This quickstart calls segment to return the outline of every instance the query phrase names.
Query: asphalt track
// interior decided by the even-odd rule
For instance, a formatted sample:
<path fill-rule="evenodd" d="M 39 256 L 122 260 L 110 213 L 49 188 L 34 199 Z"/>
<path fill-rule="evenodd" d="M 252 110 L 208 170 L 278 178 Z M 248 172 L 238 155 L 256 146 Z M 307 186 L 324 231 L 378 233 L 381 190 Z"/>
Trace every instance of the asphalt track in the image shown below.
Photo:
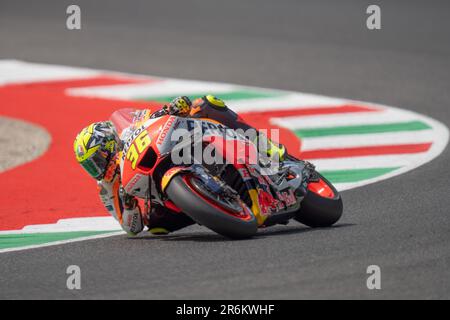
<path fill-rule="evenodd" d="M 300 91 L 377 102 L 417 111 L 450 125 L 450 3 L 446 1 L 237 1 L 76 1 L 10 1 L 0 0 L 0 57 L 183 78 L 226 82 Z M 197 226 L 161 239 L 150 236 L 131 240 L 120 236 L 0 255 L 0 298 L 229 298 L 280 299 L 323 298 L 450 298 L 450 229 L 449 206 L 450 151 L 448 147 L 441 156 L 411 172 L 379 183 L 344 192 L 345 216 L 335 228 L 311 230 L 293 222 L 288 226 L 268 229 L 252 240 L 229 241 Z M 82 31 L 66 31 L 65 26 L 65 9 L 71 2 L 82 6 Z M 382 12 L 382 28 L 379 32 L 365 29 L 366 7 L 375 3 L 381 4 Z M 66 287 L 66 267 L 72 264 L 80 265 L 82 272 L 82 291 L 69 291 Z M 382 274 L 382 290 L 368 290 L 366 268 L 373 264 L 380 265 Z"/>

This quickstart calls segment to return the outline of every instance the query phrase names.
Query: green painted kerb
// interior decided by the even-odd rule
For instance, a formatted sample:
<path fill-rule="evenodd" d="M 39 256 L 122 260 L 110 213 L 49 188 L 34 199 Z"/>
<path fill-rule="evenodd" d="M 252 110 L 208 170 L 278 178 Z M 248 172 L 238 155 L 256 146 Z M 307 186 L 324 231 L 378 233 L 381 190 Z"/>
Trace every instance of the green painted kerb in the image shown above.
<path fill-rule="evenodd" d="M 386 168 L 379 168 L 357 169 L 344 170 L 324 171 L 320 171 L 322 175 L 333 183 L 346 183 L 357 182 L 377 177 L 391 172 L 400 168 L 398 167 L 388 167 Z"/>
<path fill-rule="evenodd" d="M 406 131 L 415 131 L 422 130 L 431 129 L 431 127 L 425 123 L 420 121 L 412 121 L 408 122 L 403 122 L 383 124 L 363 125 L 347 126 L 331 127 L 319 128 L 303 129 L 295 130 L 294 133 L 302 138 L 315 137 L 329 136 L 342 135 L 363 134 L 380 133 L 395 132 Z"/>
<path fill-rule="evenodd" d="M 59 241 L 79 238 L 92 236 L 109 233 L 116 232 L 114 231 L 81 231 L 77 232 L 66 232 L 44 233 L 13 234 L 4 234 L 0 235 L 0 249 L 13 248 L 27 246 L 44 244 Z"/>

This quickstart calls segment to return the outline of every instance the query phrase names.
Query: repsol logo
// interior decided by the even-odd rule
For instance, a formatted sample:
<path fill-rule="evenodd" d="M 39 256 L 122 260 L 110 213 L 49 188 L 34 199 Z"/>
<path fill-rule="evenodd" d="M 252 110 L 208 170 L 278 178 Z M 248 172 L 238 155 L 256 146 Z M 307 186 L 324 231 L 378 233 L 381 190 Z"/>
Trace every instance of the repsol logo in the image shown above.
<path fill-rule="evenodd" d="M 141 126 L 132 132 L 130 136 L 127 140 L 124 145 L 122 156 L 122 161 L 125 160 L 125 157 L 128 151 L 128 150 L 136 138 L 145 128 L 145 126 Z"/>

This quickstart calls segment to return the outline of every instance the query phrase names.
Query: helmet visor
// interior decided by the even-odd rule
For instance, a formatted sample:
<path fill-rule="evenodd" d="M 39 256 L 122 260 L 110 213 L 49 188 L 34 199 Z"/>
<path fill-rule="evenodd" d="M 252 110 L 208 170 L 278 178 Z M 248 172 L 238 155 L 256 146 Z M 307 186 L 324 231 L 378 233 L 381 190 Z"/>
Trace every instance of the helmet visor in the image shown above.
<path fill-rule="evenodd" d="M 108 162 L 100 153 L 101 152 L 97 152 L 89 158 L 80 163 L 85 170 L 93 177 L 98 180 L 102 178 L 106 169 Z"/>

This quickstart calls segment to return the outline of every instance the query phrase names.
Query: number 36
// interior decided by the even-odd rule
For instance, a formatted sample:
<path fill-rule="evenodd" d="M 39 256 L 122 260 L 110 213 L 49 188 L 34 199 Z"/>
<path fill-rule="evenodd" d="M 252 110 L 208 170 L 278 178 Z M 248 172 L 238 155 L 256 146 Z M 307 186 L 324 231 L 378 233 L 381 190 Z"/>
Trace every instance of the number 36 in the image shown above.
<path fill-rule="evenodd" d="M 147 130 L 146 130 L 137 136 L 134 142 L 130 147 L 126 155 L 126 159 L 130 161 L 132 165 L 132 167 L 133 171 L 136 167 L 139 156 L 150 144 L 151 140 L 148 134 Z"/>

